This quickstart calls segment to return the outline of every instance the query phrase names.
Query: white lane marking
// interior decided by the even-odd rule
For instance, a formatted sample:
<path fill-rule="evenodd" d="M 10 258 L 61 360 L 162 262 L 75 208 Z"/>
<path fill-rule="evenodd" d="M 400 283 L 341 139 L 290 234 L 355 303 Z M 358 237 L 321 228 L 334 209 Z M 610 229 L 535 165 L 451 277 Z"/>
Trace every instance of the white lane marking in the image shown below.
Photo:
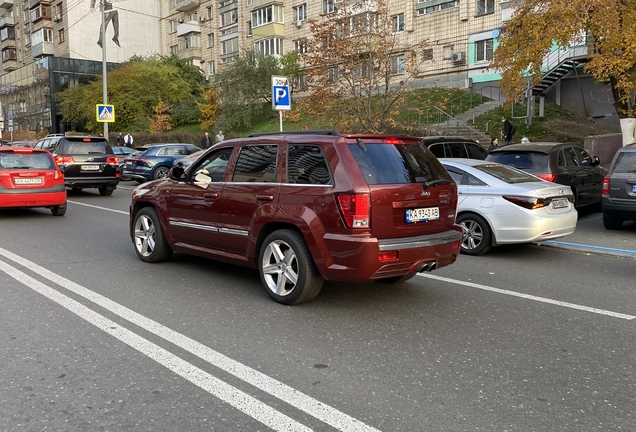
<path fill-rule="evenodd" d="M 121 214 L 129 215 L 129 211 L 124 211 L 116 210 L 99 206 L 78 202 L 76 201 L 68 200 L 67 202 L 79 205 L 97 209 L 104 210 Z"/>
<path fill-rule="evenodd" d="M 635 316 L 594 308 L 575 304 L 536 296 L 512 291 L 505 290 L 488 286 L 449 278 L 426 274 L 418 273 L 419 276 L 446 282 L 498 293 L 522 298 L 555 305 L 589 312 L 627 320 L 631 320 L 636 318 Z"/>
<path fill-rule="evenodd" d="M 241 391 L 138 335 L 55 290 L 0 260 L 0 269 L 18 281 L 70 311 L 105 332 L 150 358 L 166 368 L 235 408 L 276 431 L 311 431 L 311 429 L 261 402 L 255 398 Z"/>
<path fill-rule="evenodd" d="M 194 340 L 131 310 L 111 300 L 42 267 L 5 249 L 0 248 L 0 254 L 68 290 L 87 299 L 149 332 L 158 336 L 195 355 L 216 367 L 248 383 L 259 389 L 272 395 L 294 407 L 341 431 L 352 432 L 379 432 L 379 430 L 368 425 L 283 383 L 226 356 Z"/>

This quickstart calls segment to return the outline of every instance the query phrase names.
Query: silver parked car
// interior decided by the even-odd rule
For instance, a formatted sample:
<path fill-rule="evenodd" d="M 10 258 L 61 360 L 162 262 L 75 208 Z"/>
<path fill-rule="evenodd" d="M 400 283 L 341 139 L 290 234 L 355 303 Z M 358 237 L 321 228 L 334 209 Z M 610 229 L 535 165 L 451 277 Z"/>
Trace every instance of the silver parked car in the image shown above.
<path fill-rule="evenodd" d="M 571 234 L 575 231 L 578 215 L 574 205 L 574 197 L 570 187 L 545 181 L 521 170 L 500 163 L 471 159 L 442 159 L 440 161 L 451 175 L 458 186 L 458 209 L 456 222 L 465 229 L 460 252 L 471 255 L 479 255 L 485 253 L 493 246 L 516 243 L 526 243 L 558 238 Z"/>

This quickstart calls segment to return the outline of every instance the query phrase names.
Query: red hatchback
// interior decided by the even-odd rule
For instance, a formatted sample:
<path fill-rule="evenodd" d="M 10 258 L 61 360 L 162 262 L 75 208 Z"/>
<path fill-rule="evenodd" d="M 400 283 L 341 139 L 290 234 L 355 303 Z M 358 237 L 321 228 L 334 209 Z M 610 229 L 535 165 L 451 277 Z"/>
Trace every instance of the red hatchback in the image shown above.
<path fill-rule="evenodd" d="M 50 209 L 53 215 L 60 216 L 65 214 L 67 206 L 67 198 L 63 175 L 50 153 L 46 151 L 21 147 L 0 147 L 0 208 L 45 207 Z"/>
<path fill-rule="evenodd" d="M 138 256 L 147 263 L 166 260 L 174 250 L 258 269 L 266 291 L 276 302 L 294 304 L 310 300 L 319 293 L 324 280 L 402 282 L 423 271 L 429 271 L 451 264 L 457 259 L 463 231 L 456 223 L 457 188 L 447 171 L 417 137 L 378 135 L 342 135 L 335 131 L 311 131 L 252 135 L 247 138 L 222 142 L 205 151 L 187 168 L 174 166 L 169 178 L 151 182 L 134 189 L 130 211 L 130 234 Z"/>

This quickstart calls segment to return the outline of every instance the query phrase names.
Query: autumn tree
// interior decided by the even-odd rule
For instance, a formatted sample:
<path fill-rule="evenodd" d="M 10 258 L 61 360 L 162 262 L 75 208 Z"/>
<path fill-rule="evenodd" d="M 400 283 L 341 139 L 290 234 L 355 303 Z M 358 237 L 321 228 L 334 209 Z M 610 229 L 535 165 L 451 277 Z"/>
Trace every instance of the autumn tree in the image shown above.
<path fill-rule="evenodd" d="M 320 113 L 343 130 L 371 132 L 384 132 L 393 127 L 392 119 L 399 108 L 408 83 L 416 77 L 418 68 L 424 60 L 422 54 L 427 45 L 426 40 L 410 41 L 403 29 L 395 28 L 388 9 L 386 0 L 362 0 L 351 4 L 338 2 L 338 9 L 308 21 L 311 27 L 312 37 L 306 41 L 306 53 L 302 55 L 311 94 L 311 106 L 315 113 Z"/>
<path fill-rule="evenodd" d="M 581 43 L 583 38 L 589 39 L 588 61 L 583 70 L 599 81 L 609 81 L 614 99 L 614 104 L 625 135 L 631 132 L 632 140 L 636 114 L 634 95 L 636 84 L 636 0 L 552 0 L 548 2 L 541 0 L 526 0 L 518 4 L 517 10 L 501 35 L 499 46 L 495 52 L 493 66 L 503 72 L 500 86 L 510 101 L 523 91 L 529 76 L 534 84 L 540 83 L 542 61 L 555 44 L 564 49 L 572 46 L 573 42 Z"/>
<path fill-rule="evenodd" d="M 164 102 L 160 100 L 154 110 L 154 116 L 150 120 L 150 125 L 149 132 L 161 132 L 170 130 L 172 127 L 169 110 L 169 108 Z"/>
<path fill-rule="evenodd" d="M 208 89 L 203 96 L 205 102 L 197 102 L 198 107 L 201 113 L 201 129 L 208 129 L 216 124 L 218 116 L 220 112 L 219 97 L 217 89 Z"/>

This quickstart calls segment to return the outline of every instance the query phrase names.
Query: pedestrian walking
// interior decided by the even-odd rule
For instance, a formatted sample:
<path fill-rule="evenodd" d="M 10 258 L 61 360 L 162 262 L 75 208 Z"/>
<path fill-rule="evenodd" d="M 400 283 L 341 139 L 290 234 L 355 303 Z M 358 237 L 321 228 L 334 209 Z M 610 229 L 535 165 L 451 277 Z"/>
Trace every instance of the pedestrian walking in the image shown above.
<path fill-rule="evenodd" d="M 215 137 L 215 142 L 218 143 L 222 141 L 224 141 L 225 137 L 224 139 L 223 131 L 221 130 L 220 129 L 218 133 Z"/>
<path fill-rule="evenodd" d="M 119 146 L 124 146 L 124 138 L 122 134 L 122 132 L 119 132 L 116 138 L 116 145 Z"/>
<path fill-rule="evenodd" d="M 205 132 L 205 133 L 202 139 L 201 140 L 201 147 L 202 149 L 206 149 L 212 146 L 212 140 L 208 132 Z"/>
<path fill-rule="evenodd" d="M 490 152 L 498 148 L 499 148 L 499 142 L 498 138 L 494 137 L 496 138 L 492 138 L 490 146 L 488 148 L 488 152 Z"/>
<path fill-rule="evenodd" d="M 516 130 L 512 124 L 511 125 L 510 121 L 504 116 L 501 117 L 503 124 L 503 133 L 504 145 L 508 145 L 511 141 L 513 136 L 516 132 Z"/>
<path fill-rule="evenodd" d="M 134 140 L 132 136 L 128 133 L 124 136 L 124 142 L 126 146 L 127 147 L 132 148 L 132 147 Z"/>

